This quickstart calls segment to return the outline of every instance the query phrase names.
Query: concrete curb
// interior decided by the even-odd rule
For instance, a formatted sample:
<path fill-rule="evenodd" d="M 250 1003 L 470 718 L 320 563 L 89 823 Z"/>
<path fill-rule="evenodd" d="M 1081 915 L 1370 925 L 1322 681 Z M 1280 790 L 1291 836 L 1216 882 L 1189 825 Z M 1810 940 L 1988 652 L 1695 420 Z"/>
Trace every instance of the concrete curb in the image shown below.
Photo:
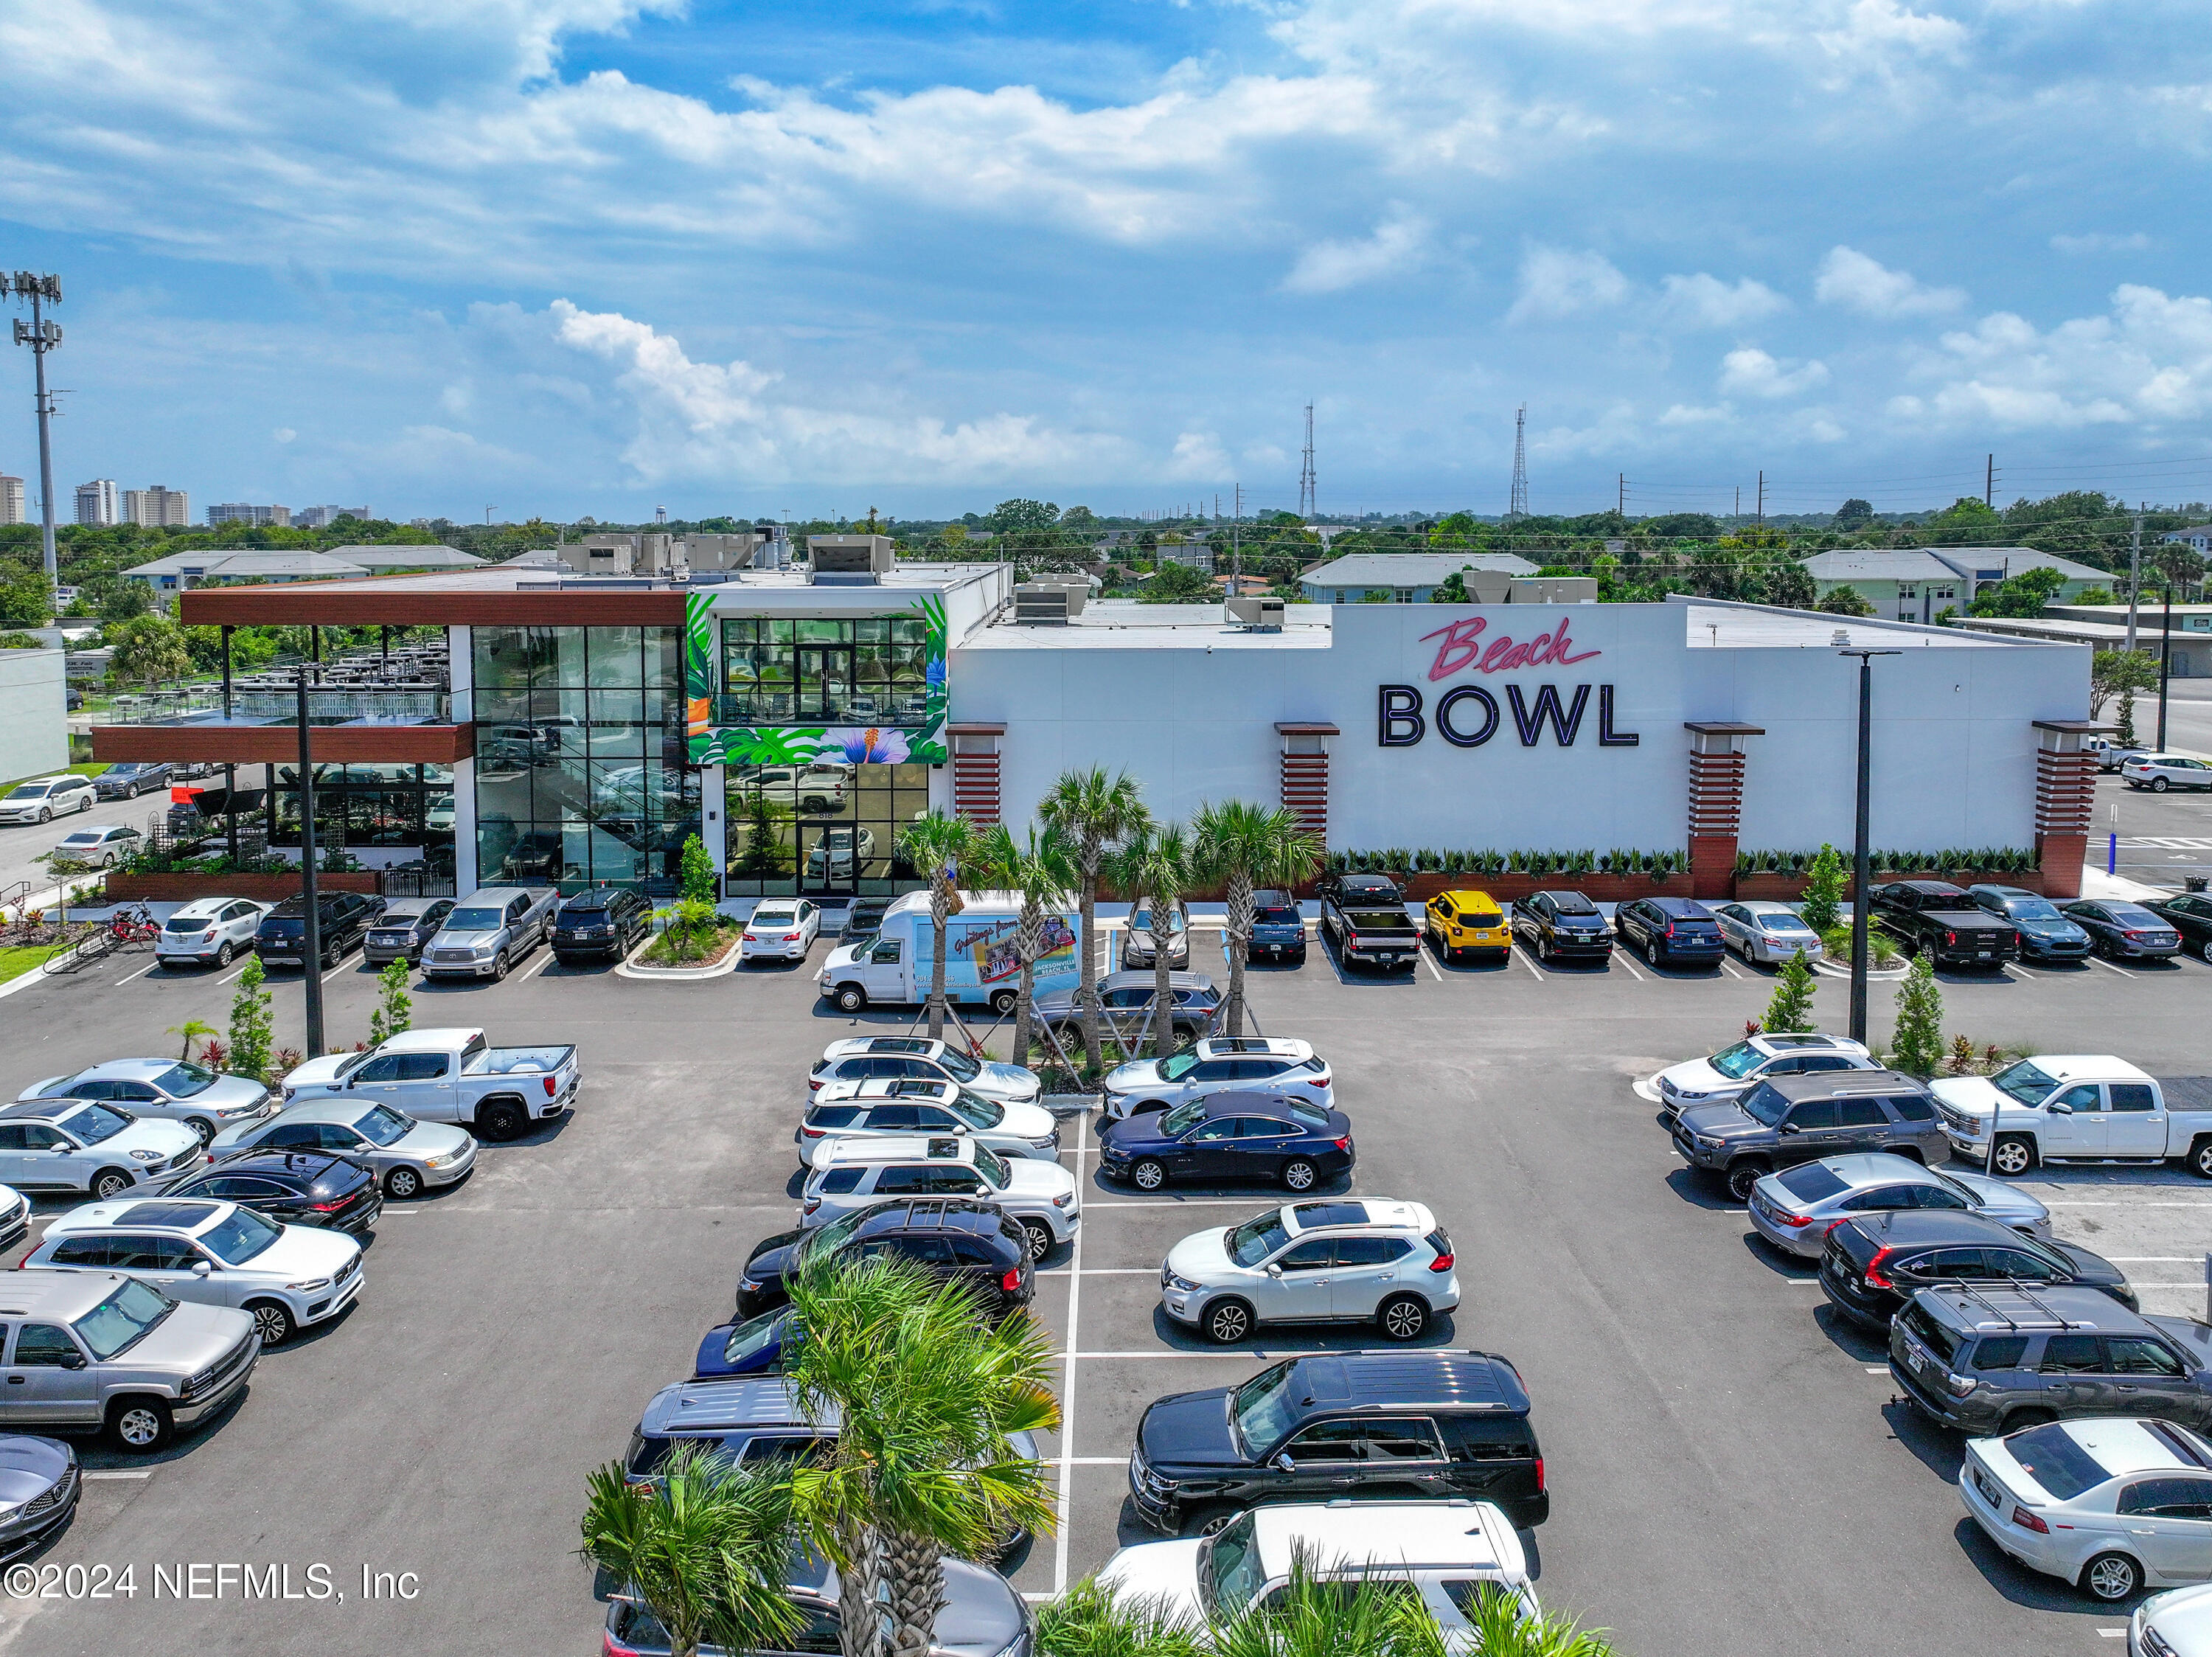
<path fill-rule="evenodd" d="M 615 975 L 646 982 L 694 982 L 708 980 L 733 973 L 739 961 L 740 947 L 733 941 L 723 962 L 705 967 L 664 968 L 637 965 L 638 958 L 659 938 L 657 934 L 644 941 L 615 968 Z"/>
<path fill-rule="evenodd" d="M 1656 1105 L 1663 1103 L 1662 1096 L 1658 1091 L 1656 1075 L 1637 1079 L 1632 1085 L 1632 1091 L 1642 1100 Z"/>
<path fill-rule="evenodd" d="M 1899 980 L 1909 975 L 1911 963 L 1901 957 L 1899 964 L 1889 967 L 1878 967 L 1869 965 L 1867 976 L 1869 982 Z M 1848 965 L 1823 959 L 1811 964 L 1812 971 L 1820 975 L 1848 981 L 1851 975 Z"/>

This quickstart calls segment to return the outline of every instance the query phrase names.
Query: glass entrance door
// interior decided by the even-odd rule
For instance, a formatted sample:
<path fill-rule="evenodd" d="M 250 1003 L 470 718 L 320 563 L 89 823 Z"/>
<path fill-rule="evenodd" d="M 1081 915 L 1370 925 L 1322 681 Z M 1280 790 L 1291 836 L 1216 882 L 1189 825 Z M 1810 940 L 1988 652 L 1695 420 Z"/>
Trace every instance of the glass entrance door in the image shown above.
<path fill-rule="evenodd" d="M 874 831 L 868 825 L 841 820 L 830 822 L 800 821 L 798 834 L 800 858 L 798 885 L 800 895 L 816 898 L 849 898 L 858 895 L 860 870 L 877 856 Z"/>

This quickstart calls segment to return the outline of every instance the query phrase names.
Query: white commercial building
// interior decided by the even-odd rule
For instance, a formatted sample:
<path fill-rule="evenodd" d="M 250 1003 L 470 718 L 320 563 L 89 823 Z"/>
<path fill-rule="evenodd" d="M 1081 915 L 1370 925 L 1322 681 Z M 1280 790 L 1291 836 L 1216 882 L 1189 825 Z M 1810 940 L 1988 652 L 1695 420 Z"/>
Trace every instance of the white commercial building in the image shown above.
<path fill-rule="evenodd" d="M 64 769 L 69 762 L 64 650 L 58 649 L 0 649 L 0 783 L 12 782 Z"/>
<path fill-rule="evenodd" d="M 210 527 L 234 523 L 256 527 L 290 527 L 293 521 L 291 509 L 284 505 L 256 505 L 241 502 L 211 504 L 206 510 L 205 521 Z"/>
<path fill-rule="evenodd" d="M 168 490 L 166 485 L 156 484 L 144 490 L 125 490 L 122 496 L 122 514 L 124 521 L 141 527 L 188 527 L 190 522 L 189 497 L 185 491 Z"/>
<path fill-rule="evenodd" d="M 27 521 L 25 482 L 21 477 L 0 473 L 0 524 L 20 524 Z"/>
<path fill-rule="evenodd" d="M 99 478 L 77 485 L 75 490 L 75 522 L 80 525 L 100 527 L 112 526 L 118 522 L 120 508 L 117 484 L 113 479 Z"/>

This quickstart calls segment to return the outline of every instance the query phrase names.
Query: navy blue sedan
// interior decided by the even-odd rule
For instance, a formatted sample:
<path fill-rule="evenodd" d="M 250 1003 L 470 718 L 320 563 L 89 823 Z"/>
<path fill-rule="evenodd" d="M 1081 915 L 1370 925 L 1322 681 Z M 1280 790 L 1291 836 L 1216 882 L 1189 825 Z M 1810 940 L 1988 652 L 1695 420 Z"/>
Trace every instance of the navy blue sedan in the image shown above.
<path fill-rule="evenodd" d="M 2102 899 L 2079 901 L 2064 905 L 2063 913 L 2089 932 L 2096 953 L 2115 959 L 2168 958 L 2180 952 L 2181 938 L 2172 924 L 2142 905 L 2121 900 Z"/>
<path fill-rule="evenodd" d="M 717 1325 L 703 1336 L 695 1360 L 694 1380 L 716 1380 L 781 1374 L 797 1334 L 793 1310 L 787 1305 L 745 1320 Z"/>
<path fill-rule="evenodd" d="M 1343 1112 L 1277 1094 L 1225 1091 L 1191 1100 L 1166 1112 L 1149 1112 L 1111 1122 L 1101 1130 L 1101 1172 L 1147 1191 L 1158 1190 L 1171 1179 L 1218 1183 L 1259 1178 L 1276 1180 L 1292 1191 L 1304 1192 L 1350 1171 L 1356 1162 L 1349 1119 Z"/>
<path fill-rule="evenodd" d="M 2033 960 L 2064 960 L 2082 959 L 2091 952 L 2093 941 L 2088 931 L 2065 915 L 2048 899 L 2021 888 L 1999 885 L 1975 885 L 1967 892 L 1977 905 L 2012 923 L 2019 935 L 2022 958 Z"/>

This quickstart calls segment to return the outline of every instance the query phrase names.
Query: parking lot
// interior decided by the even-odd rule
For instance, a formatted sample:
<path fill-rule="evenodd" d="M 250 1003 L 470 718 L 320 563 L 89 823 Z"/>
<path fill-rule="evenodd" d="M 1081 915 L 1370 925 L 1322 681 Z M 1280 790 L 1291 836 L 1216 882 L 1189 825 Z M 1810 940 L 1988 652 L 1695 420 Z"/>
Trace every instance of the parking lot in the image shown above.
<path fill-rule="evenodd" d="M 386 1210 L 360 1306 L 335 1327 L 266 1355 L 242 1404 L 147 1466 L 97 1447 L 81 1514 L 40 1563 L 137 1566 L 132 1601 L 0 1600 L 0 1642 L 21 1654 L 291 1648 L 383 1654 L 405 1642 L 547 1652 L 591 1650 L 603 1610 L 571 1551 L 584 1471 L 620 1452 L 646 1398 L 686 1372 L 700 1332 L 728 1314 L 737 1271 L 754 1240 L 793 1222 L 793 1128 L 809 1065 L 827 1039 L 860 1027 L 904 1031 L 909 1014 L 838 1016 L 814 1000 L 811 971 L 773 970 L 678 985 L 562 967 L 540 953 L 501 985 L 417 988 L 415 1022 L 483 1024 L 495 1041 L 576 1041 L 586 1067 L 580 1110 L 532 1140 L 488 1148 L 471 1179 L 450 1193 Z M 1771 985 L 1747 968 L 1680 975 L 1620 956 L 1607 969 L 1423 965 L 1410 978 L 1346 978 L 1319 947 L 1299 971 L 1254 971 L 1253 1005 L 1268 1033 L 1304 1035 L 1333 1061 L 1361 1152 L 1352 1190 L 1425 1201 L 1453 1234 L 1468 1302 L 1432 1338 L 1504 1352 L 1528 1379 L 1554 1498 L 1553 1519 L 1532 1538 L 1543 1599 L 1614 1629 L 1629 1654 L 2100 1649 L 2120 1619 L 2010 1565 L 1979 1543 L 1949 1485 L 1958 1447 L 1894 1405 L 1878 1349 L 1831 1321 L 1808 1271 L 1769 1252 L 1720 1192 L 1688 1177 L 1630 1082 L 1666 1062 L 1726 1042 L 1763 1008 Z M 1142 1537 L 1123 1509 L 1123 1463 L 1139 1413 L 1161 1393 L 1242 1379 L 1274 1351 L 1366 1343 L 1366 1336 L 1267 1333 L 1244 1351 L 1205 1348 L 1157 1316 L 1156 1270 L 1172 1240 L 1278 1201 L 1267 1189 L 1140 1195 L 1091 1183 L 1079 1245 L 1048 1261 L 1036 1308 L 1065 1350 L 1066 1433 L 1048 1447 L 1067 1495 L 1067 1524 L 1021 1563 L 1018 1586 L 1042 1596 Z M 1981 1041 L 2118 1051 L 2162 1074 L 2187 1072 L 2212 970 L 2189 959 L 2172 966 L 2027 970 L 1945 981 L 1949 1027 Z M 169 1026 L 226 1022 L 232 975 L 151 972 L 143 952 L 25 989 L 7 1001 L 9 1088 L 122 1052 L 159 1051 Z M 2212 1244 L 2212 1188 L 2172 1172 L 2090 1168 L 2038 1179 L 2068 1235 L 2122 1261 L 2154 1309 L 2203 1313 L 2200 1257 Z M 152 1599 L 155 1563 L 330 1566 L 332 1599 L 281 1600 Z M 331 1042 L 365 1033 L 374 979 L 350 959 L 326 981 Z M 419 1575 L 417 1598 L 361 1602 L 362 1569 Z M 300 1040 L 298 980 L 276 979 L 279 1044 Z M 1844 984 L 1821 978 L 1816 1013 L 1826 1028 L 1844 1022 Z M 1876 1039 L 1887 1033 L 1892 990 L 1875 986 Z M 1072 1161 L 1092 1143 L 1087 1122 L 1066 1135 Z"/>

